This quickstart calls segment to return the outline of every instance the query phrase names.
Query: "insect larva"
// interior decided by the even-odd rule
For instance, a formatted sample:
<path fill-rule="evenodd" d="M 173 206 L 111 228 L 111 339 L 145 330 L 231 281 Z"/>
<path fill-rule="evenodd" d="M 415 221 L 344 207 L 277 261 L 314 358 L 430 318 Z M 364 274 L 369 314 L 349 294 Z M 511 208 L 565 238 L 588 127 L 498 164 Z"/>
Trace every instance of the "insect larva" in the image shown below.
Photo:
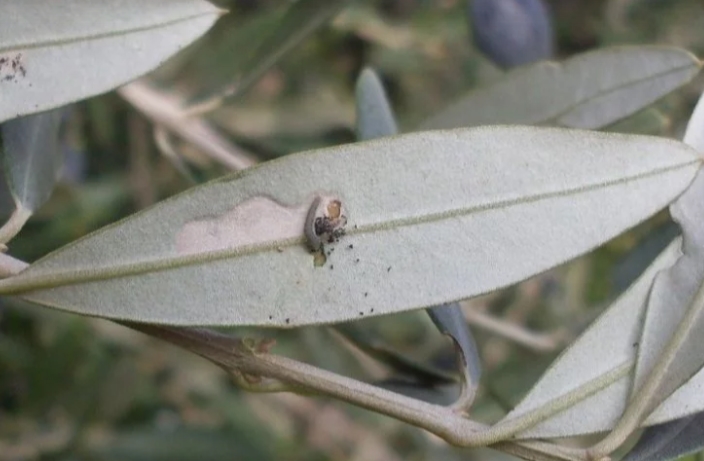
<path fill-rule="evenodd" d="M 330 197 L 316 196 L 311 204 L 306 215 L 304 233 L 309 247 L 315 252 L 321 251 L 325 242 L 332 243 L 337 240 L 343 235 L 347 220 L 341 201 L 335 197 Z"/>

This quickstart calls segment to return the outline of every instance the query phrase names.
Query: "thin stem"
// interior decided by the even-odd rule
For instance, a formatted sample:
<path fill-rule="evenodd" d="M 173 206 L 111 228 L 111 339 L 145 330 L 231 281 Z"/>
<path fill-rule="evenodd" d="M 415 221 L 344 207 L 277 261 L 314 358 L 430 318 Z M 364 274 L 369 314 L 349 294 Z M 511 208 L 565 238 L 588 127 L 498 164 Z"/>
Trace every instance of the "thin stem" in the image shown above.
<path fill-rule="evenodd" d="M 281 392 L 312 393 L 332 397 L 400 420 L 432 432 L 454 445 L 465 447 L 487 446 L 534 461 L 582 461 L 586 460 L 585 451 L 537 441 L 506 441 L 505 439 L 527 428 L 513 422 L 509 432 L 506 427 L 499 426 L 497 431 L 493 428 L 466 418 L 451 408 L 428 403 L 411 398 L 284 357 L 269 353 L 272 341 L 247 341 L 205 329 L 173 327 L 126 322 L 117 322 L 129 328 L 172 343 L 203 357 L 224 369 L 245 389 L 257 392 Z M 16 274 L 27 266 L 23 262 L 5 255 L 0 260 L 0 270 Z M 549 412 L 540 416 L 549 417 Z"/>
<path fill-rule="evenodd" d="M 17 235 L 27 221 L 32 215 L 32 211 L 25 208 L 20 203 L 16 201 L 16 208 L 10 216 L 8 220 L 0 229 L 0 244 L 5 248 L 5 244 Z"/>
<path fill-rule="evenodd" d="M 255 378 L 259 377 L 273 379 L 292 392 L 308 392 L 335 398 L 400 420 L 432 432 L 452 444 L 465 447 L 490 446 L 537 461 L 584 461 L 585 450 L 566 449 L 556 445 L 540 442 L 506 442 L 498 437 L 514 435 L 506 433 L 498 434 L 491 427 L 465 418 L 451 408 L 432 404 L 417 400 L 362 382 L 346 377 L 247 345 L 240 339 L 227 336 L 206 329 L 182 328 L 119 322 L 128 327 L 170 342 L 198 354 L 228 371 Z"/>
<path fill-rule="evenodd" d="M 235 146 L 217 132 L 203 119 L 199 117 L 190 117 L 185 114 L 182 108 L 182 103 L 177 96 L 158 91 L 137 80 L 119 89 L 120 95 L 157 124 L 177 134 L 209 156 L 232 170 L 246 169 L 258 162 L 251 154 Z"/>

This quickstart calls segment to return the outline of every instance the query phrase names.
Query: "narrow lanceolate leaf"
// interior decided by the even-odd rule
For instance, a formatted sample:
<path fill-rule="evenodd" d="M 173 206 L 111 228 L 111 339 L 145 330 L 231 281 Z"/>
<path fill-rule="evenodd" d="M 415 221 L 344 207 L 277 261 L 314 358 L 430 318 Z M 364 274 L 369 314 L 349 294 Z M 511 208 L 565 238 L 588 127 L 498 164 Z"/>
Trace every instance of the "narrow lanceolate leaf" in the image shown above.
<path fill-rule="evenodd" d="M 610 430 L 618 420 L 626 404 L 631 382 L 630 376 L 634 366 L 646 303 L 653 281 L 658 272 L 671 266 L 681 256 L 680 247 L 682 242 L 678 239 L 670 244 L 622 296 L 568 349 L 558 358 L 525 398 L 499 425 L 515 424 L 520 421 L 531 423 L 518 432 L 517 438 L 543 438 L 566 437 Z"/>
<path fill-rule="evenodd" d="M 636 112 L 689 81 L 698 73 L 701 65 L 695 56 L 681 49 L 657 46 L 639 46 L 635 47 L 616 47 L 580 54 L 562 63 L 544 62 L 515 70 L 491 86 L 473 91 L 445 110 L 423 123 L 420 129 L 441 129 L 502 123 L 548 125 L 593 129 L 604 127 Z"/>
<path fill-rule="evenodd" d="M 34 211 L 48 199 L 58 176 L 62 161 L 61 148 L 59 140 L 59 130 L 64 110 L 57 109 L 50 111 L 14 119 L 2 124 L 0 130 L 2 137 L 2 148 L 0 153 L 2 157 L 3 171 L 16 204 L 30 211 Z"/>
<path fill-rule="evenodd" d="M 646 396 L 640 397 L 647 400 L 646 411 L 654 409 L 681 385 L 694 376 L 704 366 L 704 343 L 701 339 L 704 334 L 704 233 L 704 204 L 701 199 L 704 193 L 704 174 L 699 173 L 690 187 L 670 208 L 673 220 L 681 226 L 683 238 L 683 255 L 673 267 L 659 275 L 654 283 L 643 328 L 633 389 L 634 395 L 639 393 L 648 385 L 654 389 Z M 700 102 L 686 130 L 685 142 L 701 152 L 701 131 L 704 127 L 701 112 L 702 102 Z M 704 397 L 687 404 L 687 411 L 693 412 L 704 408 Z"/>
<path fill-rule="evenodd" d="M 232 57 L 240 62 L 236 69 L 237 74 L 233 76 L 234 81 L 223 87 L 197 96 L 194 100 L 194 110 L 205 110 L 220 105 L 225 98 L 233 97 L 244 92 L 287 53 L 337 14 L 351 0 L 296 0 L 285 13 L 280 21 L 268 30 L 272 31 L 259 43 L 249 44 L 254 45 L 251 51 L 246 50 L 246 58 L 240 61 L 236 55 Z M 231 50 L 235 53 L 241 53 L 243 50 Z"/>
<path fill-rule="evenodd" d="M 398 129 L 395 118 L 382 83 L 379 77 L 374 70 L 367 68 L 362 71 L 357 81 L 356 88 L 356 110 L 357 120 L 356 124 L 357 138 L 360 140 L 368 140 L 397 134 Z"/>
<path fill-rule="evenodd" d="M 470 387 L 469 392 L 474 393 L 478 385 L 481 374 L 481 362 L 475 341 L 470 331 L 465 318 L 458 302 L 448 304 L 431 308 L 427 311 L 433 322 L 442 333 L 450 337 L 461 356 L 465 384 Z"/>
<path fill-rule="evenodd" d="M 205 32 L 222 12 L 204 0 L 123 0 L 119 2 L 89 2 L 78 0 L 51 2 L 40 0 L 26 0 L 22 1 L 2 0 L 0 4 L 0 121 L 53 108 L 115 88 L 151 70 Z"/>
<path fill-rule="evenodd" d="M 0 294 L 15 294 L 44 305 L 84 314 L 127 320 L 178 325 L 254 325 L 287 326 L 327 323 L 436 305 L 483 293 L 512 284 L 594 248 L 663 208 L 686 188 L 700 167 L 701 159 L 688 145 L 672 140 L 561 129 L 520 127 L 484 127 L 464 130 L 423 132 L 306 152 L 277 160 L 193 189 L 54 252 L 15 277 L 0 281 Z"/>
<path fill-rule="evenodd" d="M 397 134 L 398 129 L 392 107 L 389 102 L 381 80 L 373 70 L 368 68 L 363 71 L 358 79 L 356 88 L 357 123 L 356 128 L 358 140 L 368 140 Z M 448 305 L 430 308 L 427 312 L 440 331 L 451 338 L 462 359 L 463 392 L 474 394 L 481 375 L 481 365 L 475 342 L 458 303 L 453 303 Z"/>
<path fill-rule="evenodd" d="M 653 426 L 645 430 L 638 442 L 622 460 L 627 461 L 666 461 L 678 458 L 704 449 L 704 412 L 699 414 L 669 422 L 664 424 Z"/>
<path fill-rule="evenodd" d="M 0 156 L 2 160 L 2 169 L 15 205 L 15 211 L 10 219 L 0 230 L 0 243 L 5 243 L 17 234 L 31 214 L 49 198 L 55 184 L 62 163 L 61 146 L 59 140 L 59 130 L 64 110 L 57 109 L 46 112 L 22 117 L 5 122 L 0 127 Z"/>

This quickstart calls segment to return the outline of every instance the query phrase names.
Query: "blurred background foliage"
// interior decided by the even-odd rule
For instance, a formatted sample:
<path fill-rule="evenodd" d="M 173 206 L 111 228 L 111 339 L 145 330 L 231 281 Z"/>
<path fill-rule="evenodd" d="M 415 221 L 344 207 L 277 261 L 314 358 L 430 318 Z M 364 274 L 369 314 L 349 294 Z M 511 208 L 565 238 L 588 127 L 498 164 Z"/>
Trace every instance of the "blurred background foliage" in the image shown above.
<path fill-rule="evenodd" d="M 222 460 L 245 459 L 368 460 L 499 459 L 506 456 L 491 450 L 458 450 L 413 427 L 334 401 L 283 394 L 258 395 L 239 391 L 221 370 L 188 353 L 106 321 L 82 318 L 3 299 L 0 306 L 0 460 Z M 466 91 L 497 79 L 503 73 L 475 48 L 468 25 L 466 2 L 459 0 L 361 0 L 349 2 L 341 13 L 288 53 L 239 96 L 208 116 L 219 131 L 236 145 L 263 161 L 301 150 L 355 141 L 354 83 L 364 66 L 373 66 L 381 76 L 398 117 L 401 131 L 408 131 Z M 481 391 L 471 417 L 491 423 L 515 405 L 565 345 L 576 337 L 677 233 L 665 211 L 600 250 L 507 290 L 462 303 L 479 345 L 484 368 Z M 64 176 L 52 197 L 10 245 L 10 254 L 30 262 L 90 232 L 200 182 L 229 173 L 226 169 L 184 142 L 175 141 L 193 176 L 183 176 L 154 144 L 151 123 L 114 92 L 75 104 L 66 123 Z M 452 373 L 455 359 L 449 343 L 422 312 L 359 321 L 340 329 L 320 327 L 289 331 L 237 330 L 238 335 L 277 338 L 276 351 L 358 379 L 382 383 L 392 389 L 407 389 L 408 378 L 390 371 L 398 354 L 443 373 Z M 558 59 L 612 44 L 652 43 L 678 45 L 704 57 L 704 4 L 699 0 L 550 0 Z M 218 0 L 229 11 L 205 37 L 158 70 L 151 78 L 190 100 L 230 81 L 235 73 L 251 64 L 245 59 L 253 44 L 276 26 L 289 2 L 278 0 Z M 610 129 L 679 137 L 702 88 L 702 78 Z M 414 387 L 415 396 L 441 401 L 446 390 L 441 378 Z M 353 343 L 360 341 L 384 360 L 374 360 Z"/>

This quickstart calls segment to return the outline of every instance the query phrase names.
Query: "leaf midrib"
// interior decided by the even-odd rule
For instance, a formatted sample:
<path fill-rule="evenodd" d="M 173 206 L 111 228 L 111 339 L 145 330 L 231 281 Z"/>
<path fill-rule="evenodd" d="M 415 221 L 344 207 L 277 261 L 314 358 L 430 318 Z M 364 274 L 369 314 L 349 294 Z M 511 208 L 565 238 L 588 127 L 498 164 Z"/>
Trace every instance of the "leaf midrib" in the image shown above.
<path fill-rule="evenodd" d="M 210 15 L 218 14 L 218 10 L 211 11 L 194 14 L 163 22 L 157 22 L 153 24 L 137 27 L 129 28 L 103 33 L 89 34 L 54 40 L 46 40 L 38 42 L 22 43 L 15 43 L 9 46 L 0 47 L 0 53 L 4 53 L 11 52 L 18 49 L 24 50 L 67 45 L 83 41 L 103 39 L 125 35 L 168 27 L 182 22 L 186 22 L 199 17 Z"/>
<path fill-rule="evenodd" d="M 639 79 L 627 81 L 620 85 L 613 87 L 606 91 L 599 91 L 594 93 L 585 99 L 582 99 L 559 112 L 537 123 L 544 125 L 567 126 L 557 124 L 561 118 L 570 113 L 580 106 L 589 104 L 598 99 L 606 98 L 611 95 L 620 91 L 625 88 L 632 86 L 637 86 L 647 81 L 660 79 L 667 76 L 687 70 L 691 70 L 692 67 L 696 68 L 698 72 L 701 67 L 701 62 L 697 61 L 693 61 L 680 67 L 671 68 L 666 71 L 649 75 Z M 664 94 L 659 96 L 660 99 L 665 96 Z"/>

